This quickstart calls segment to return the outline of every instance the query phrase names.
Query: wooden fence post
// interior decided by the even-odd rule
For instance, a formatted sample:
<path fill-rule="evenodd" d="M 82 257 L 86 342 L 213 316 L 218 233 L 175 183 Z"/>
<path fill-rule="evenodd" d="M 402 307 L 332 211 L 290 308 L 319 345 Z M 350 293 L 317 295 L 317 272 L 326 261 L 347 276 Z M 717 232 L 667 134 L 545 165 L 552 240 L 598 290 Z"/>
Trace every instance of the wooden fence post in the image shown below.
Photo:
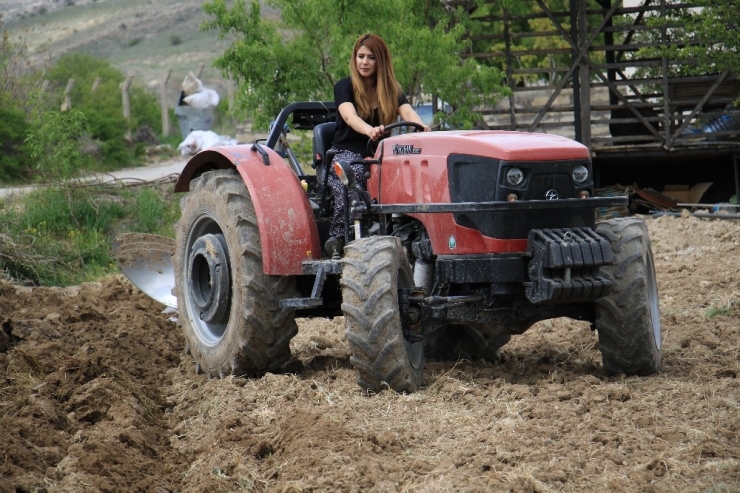
<path fill-rule="evenodd" d="M 227 79 L 227 88 L 228 106 L 228 110 L 231 111 L 233 110 L 235 102 L 235 94 L 236 90 L 234 81 L 230 79 Z"/>
<path fill-rule="evenodd" d="M 196 76 L 199 80 L 201 76 L 201 74 L 204 68 L 204 64 L 202 63 L 201 62 L 197 71 Z"/>
<path fill-rule="evenodd" d="M 75 83 L 75 79 L 69 79 L 66 87 L 64 93 L 64 100 L 61 109 L 62 112 L 70 110 L 72 105 L 71 100 L 71 91 L 73 90 Z"/>
<path fill-rule="evenodd" d="M 162 121 L 162 136 L 170 136 L 170 124 L 168 108 L 167 99 L 167 85 L 172 73 L 172 69 L 169 70 L 161 86 L 161 99 Z"/>
<path fill-rule="evenodd" d="M 130 109 L 129 88 L 131 84 L 133 76 L 128 75 L 122 85 L 121 84 L 122 96 L 123 116 L 126 121 L 130 123 Z"/>
<path fill-rule="evenodd" d="M 121 85 L 122 96 L 123 116 L 126 121 L 128 127 L 130 124 L 130 109 L 129 88 L 133 78 L 130 74 Z M 130 141 L 132 140 L 131 133 L 129 128 L 127 128 L 124 137 L 126 140 Z"/>
<path fill-rule="evenodd" d="M 91 92 L 95 92 L 99 85 L 101 81 L 101 79 L 100 77 L 96 77 L 93 82 L 91 89 Z"/>

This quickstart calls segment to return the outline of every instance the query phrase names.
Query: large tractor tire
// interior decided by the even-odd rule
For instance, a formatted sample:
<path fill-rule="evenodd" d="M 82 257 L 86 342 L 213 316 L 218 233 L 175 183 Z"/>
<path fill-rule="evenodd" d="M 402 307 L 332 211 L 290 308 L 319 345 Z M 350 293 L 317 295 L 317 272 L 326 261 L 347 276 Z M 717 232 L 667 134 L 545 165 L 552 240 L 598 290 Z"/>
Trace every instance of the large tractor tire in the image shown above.
<path fill-rule="evenodd" d="M 295 278 L 264 275 L 257 217 L 246 186 L 235 169 L 208 172 L 192 181 L 190 192 L 181 200 L 181 218 L 178 223 L 174 261 L 176 293 L 180 322 L 189 351 L 196 361 L 196 371 L 202 371 L 209 377 L 232 374 L 255 376 L 276 370 L 290 358 L 289 340 L 298 332 L 293 310 L 279 307 L 279 300 L 296 296 Z"/>
<path fill-rule="evenodd" d="M 351 352 L 350 362 L 355 367 L 358 385 L 365 391 L 379 392 L 388 387 L 398 392 L 412 393 L 418 390 L 423 382 L 423 366 L 424 360 L 423 343 L 407 340 L 404 336 L 400 319 L 398 289 L 413 287 L 413 278 L 411 269 L 399 238 L 382 236 L 359 239 L 345 246 L 341 282 L 343 301 L 341 307 L 345 317 L 346 333 Z"/>
<path fill-rule="evenodd" d="M 613 282 L 610 294 L 597 300 L 595 306 L 595 324 L 598 334 L 604 372 L 608 375 L 622 374 L 643 376 L 657 373 L 661 367 L 661 331 L 658 293 L 652 253 L 646 225 L 642 220 L 635 218 L 610 219 L 597 225 L 596 231 L 608 240 L 616 257 L 616 263 L 601 268 L 602 274 Z"/>

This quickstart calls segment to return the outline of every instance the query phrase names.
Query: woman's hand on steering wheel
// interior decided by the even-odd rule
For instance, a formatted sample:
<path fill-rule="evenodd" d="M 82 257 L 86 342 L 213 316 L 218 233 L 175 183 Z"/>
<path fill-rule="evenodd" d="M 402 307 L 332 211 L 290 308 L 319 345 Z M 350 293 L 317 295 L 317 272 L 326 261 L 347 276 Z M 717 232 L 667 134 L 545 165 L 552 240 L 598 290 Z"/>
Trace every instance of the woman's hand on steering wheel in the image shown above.
<path fill-rule="evenodd" d="M 416 122 L 410 121 L 399 121 L 385 126 L 385 133 L 388 133 L 389 130 L 400 127 L 413 127 L 412 132 L 430 131 L 430 127 Z"/>
<path fill-rule="evenodd" d="M 367 145 L 368 150 L 370 154 L 374 154 L 380 140 L 386 137 L 392 129 L 400 127 L 412 127 L 412 132 L 431 131 L 430 127 L 413 121 L 401 121 L 383 126 L 373 127 L 368 134 L 369 138 Z"/>
<path fill-rule="evenodd" d="M 383 125 L 382 125 L 375 127 L 371 127 L 370 131 L 367 134 L 370 140 L 374 142 L 379 140 L 382 139 L 385 132 L 385 129 Z"/>

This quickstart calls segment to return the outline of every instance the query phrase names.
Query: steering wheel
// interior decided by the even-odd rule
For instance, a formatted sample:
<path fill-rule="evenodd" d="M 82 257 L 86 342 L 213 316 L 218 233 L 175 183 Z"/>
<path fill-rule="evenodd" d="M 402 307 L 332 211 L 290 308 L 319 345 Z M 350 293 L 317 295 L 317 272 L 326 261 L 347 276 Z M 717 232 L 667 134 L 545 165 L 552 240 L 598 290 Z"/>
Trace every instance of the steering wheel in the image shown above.
<path fill-rule="evenodd" d="M 401 127 L 412 127 L 411 132 L 406 133 L 411 133 L 420 132 L 425 130 L 425 126 L 416 122 L 408 121 L 400 121 L 384 126 L 384 135 L 376 141 L 368 139 L 367 148 L 370 154 L 374 155 L 377 148 L 378 143 L 388 134 L 390 130 Z"/>

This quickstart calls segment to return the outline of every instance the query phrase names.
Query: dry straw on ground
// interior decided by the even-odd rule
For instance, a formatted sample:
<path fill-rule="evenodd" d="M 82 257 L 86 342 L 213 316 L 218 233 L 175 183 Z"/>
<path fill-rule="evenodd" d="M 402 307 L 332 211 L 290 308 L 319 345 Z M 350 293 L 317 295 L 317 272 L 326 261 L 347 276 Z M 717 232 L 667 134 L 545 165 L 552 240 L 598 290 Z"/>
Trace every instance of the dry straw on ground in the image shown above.
<path fill-rule="evenodd" d="M 503 348 L 504 363 L 466 362 L 430 363 L 426 372 L 427 386 L 411 396 L 387 392 L 364 398 L 355 384 L 341 320 L 299 320 L 300 330 L 292 345 L 295 357 L 285 374 L 270 374 L 260 379 L 206 380 L 182 351 L 182 337 L 160 308 L 118 276 L 72 290 L 24 289 L 0 283 L 0 317 L 6 342 L 0 345 L 0 365 L 4 377 L 0 407 L 0 490 L 79 491 L 269 491 L 273 492 L 370 491 L 433 492 L 460 491 L 740 491 L 740 334 L 737 311 L 707 318 L 707 309 L 732 307 L 740 289 L 740 222 L 667 217 L 649 220 L 658 276 L 663 327 L 664 372 L 649 378 L 603 377 L 596 335 L 585 324 L 562 319 L 541 323 Z"/>

